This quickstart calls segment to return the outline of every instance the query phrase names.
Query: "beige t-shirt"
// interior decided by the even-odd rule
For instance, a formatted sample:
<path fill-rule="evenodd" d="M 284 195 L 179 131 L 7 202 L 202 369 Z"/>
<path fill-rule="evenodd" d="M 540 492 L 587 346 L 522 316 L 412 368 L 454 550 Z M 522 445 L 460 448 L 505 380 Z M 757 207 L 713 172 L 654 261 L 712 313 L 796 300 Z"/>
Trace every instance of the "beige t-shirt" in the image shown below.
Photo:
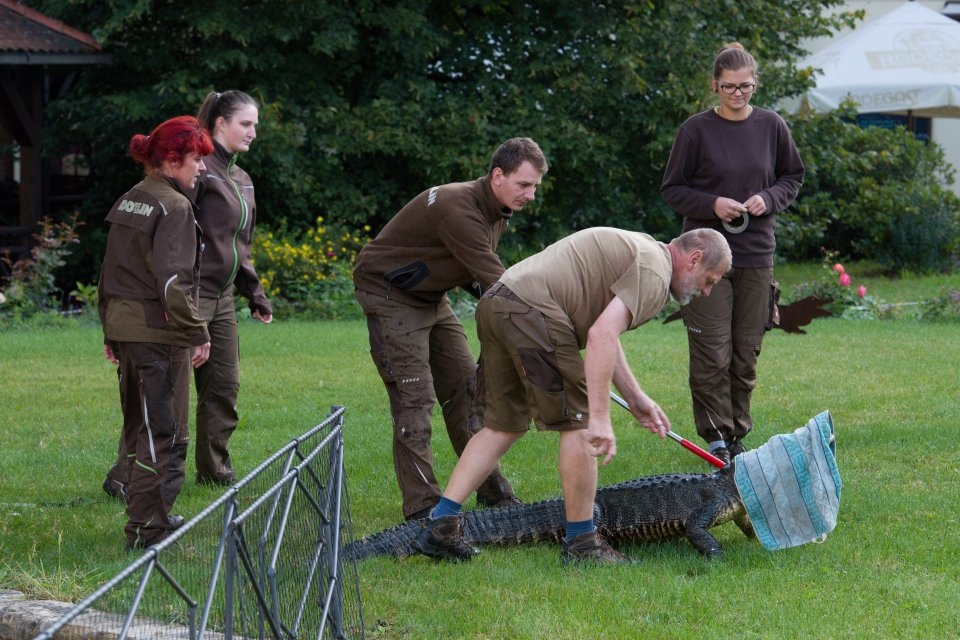
<path fill-rule="evenodd" d="M 634 329 L 656 315 L 669 300 L 672 263 L 667 246 L 646 234 L 607 227 L 595 227 L 576 232 L 560 240 L 538 253 L 507 269 L 500 280 L 523 300 L 547 316 L 565 324 L 575 331 L 580 348 L 585 348 L 588 330 L 615 296 L 619 297 L 633 315 L 629 329 Z"/>

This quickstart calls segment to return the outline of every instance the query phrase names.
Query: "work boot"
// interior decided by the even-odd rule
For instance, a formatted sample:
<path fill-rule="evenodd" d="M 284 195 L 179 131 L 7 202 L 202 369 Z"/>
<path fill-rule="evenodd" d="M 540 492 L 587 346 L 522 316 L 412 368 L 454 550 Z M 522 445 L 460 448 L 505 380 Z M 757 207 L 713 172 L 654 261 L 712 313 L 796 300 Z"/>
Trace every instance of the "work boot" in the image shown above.
<path fill-rule="evenodd" d="M 424 508 L 405 517 L 405 521 L 412 521 L 421 520 L 429 517 L 433 509 L 436 505 L 435 504 Z"/>
<path fill-rule="evenodd" d="M 127 553 L 146 549 L 161 542 L 167 538 L 169 534 L 166 532 L 156 536 L 150 542 L 138 537 L 132 540 L 128 538 L 125 543 L 124 549 Z"/>
<path fill-rule="evenodd" d="M 743 453 L 747 450 L 740 439 L 735 439 L 728 442 L 728 447 L 729 455 L 731 459 L 742 453 Z"/>
<path fill-rule="evenodd" d="M 413 548 L 429 557 L 457 562 L 471 560 L 473 556 L 479 554 L 479 550 L 469 544 L 464 536 L 462 515 L 452 515 L 428 520 L 423 523 L 423 527 L 413 542 Z"/>
<path fill-rule="evenodd" d="M 611 547 L 597 531 L 593 531 L 582 533 L 576 536 L 571 540 L 563 539 L 562 561 L 564 565 L 575 563 L 587 562 L 599 564 L 634 564 L 633 560 Z"/>
<path fill-rule="evenodd" d="M 231 473 L 217 474 L 209 474 L 211 475 L 197 473 L 196 482 L 202 485 L 211 485 L 225 487 L 229 487 L 236 483 L 236 477 L 234 473 L 230 472 Z"/>

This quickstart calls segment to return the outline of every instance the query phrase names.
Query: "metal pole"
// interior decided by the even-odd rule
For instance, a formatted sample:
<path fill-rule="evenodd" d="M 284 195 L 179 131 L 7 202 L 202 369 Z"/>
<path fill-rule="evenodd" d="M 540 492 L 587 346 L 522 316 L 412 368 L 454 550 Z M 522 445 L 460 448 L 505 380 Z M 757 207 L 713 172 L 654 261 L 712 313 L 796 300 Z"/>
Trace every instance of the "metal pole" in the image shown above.
<path fill-rule="evenodd" d="M 693 443 L 683 438 L 671 431 L 667 431 L 666 435 L 687 449 L 716 467 L 721 469 L 725 467 L 725 463 L 720 459 Z M 610 395 L 614 402 L 629 411 L 629 406 L 625 400 L 611 390 Z"/>

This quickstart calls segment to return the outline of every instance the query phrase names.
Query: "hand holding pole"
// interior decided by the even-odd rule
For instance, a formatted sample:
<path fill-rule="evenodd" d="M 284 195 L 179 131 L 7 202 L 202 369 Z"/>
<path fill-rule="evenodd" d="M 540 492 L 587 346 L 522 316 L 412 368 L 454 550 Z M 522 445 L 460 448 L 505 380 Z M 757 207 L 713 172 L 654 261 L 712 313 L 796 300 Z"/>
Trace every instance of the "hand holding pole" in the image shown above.
<path fill-rule="evenodd" d="M 672 431 L 667 431 L 666 435 L 688 450 L 705 460 L 714 466 L 721 469 L 725 467 L 725 463 L 720 459 L 693 443 L 681 437 Z M 630 410 L 629 406 L 625 400 L 611 390 L 610 396 L 613 401 L 625 409 Z"/>

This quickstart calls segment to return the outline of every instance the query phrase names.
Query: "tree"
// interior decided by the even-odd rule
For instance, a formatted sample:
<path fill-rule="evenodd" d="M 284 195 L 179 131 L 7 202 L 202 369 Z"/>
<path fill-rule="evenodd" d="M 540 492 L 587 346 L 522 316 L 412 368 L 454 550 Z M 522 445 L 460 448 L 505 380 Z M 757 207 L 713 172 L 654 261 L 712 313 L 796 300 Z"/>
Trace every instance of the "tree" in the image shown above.
<path fill-rule="evenodd" d="M 794 66 L 803 39 L 826 35 L 859 17 L 854 13 L 829 14 L 842 0 L 756 0 L 696 2 L 615 1 L 599 3 L 486 0 L 290 0 L 211 0 L 205 3 L 135 0 L 37 0 L 35 8 L 95 35 L 113 57 L 113 65 L 86 71 L 72 95 L 51 105 L 52 145 L 87 141 L 95 184 L 83 206 L 87 232 L 95 234 L 109 205 L 137 179 L 139 169 L 125 156 L 128 139 L 170 116 L 195 112 L 206 91 L 243 88 L 261 101 L 260 139 L 242 162 L 256 181 L 260 224 L 297 230 L 309 226 L 318 217 L 356 227 L 368 223 L 375 231 L 415 194 L 433 184 L 482 176 L 492 149 L 505 138 L 528 134 L 542 144 L 552 166 L 536 203 L 520 217 L 503 245 L 516 256 L 528 253 L 575 229 L 593 225 L 613 225 L 645 230 L 663 238 L 678 231 L 679 221 L 660 199 L 658 183 L 678 124 L 711 101 L 707 89 L 713 54 L 724 43 L 737 39 L 759 59 L 763 79 L 754 103 L 768 106 L 807 87 L 809 76 Z"/>

